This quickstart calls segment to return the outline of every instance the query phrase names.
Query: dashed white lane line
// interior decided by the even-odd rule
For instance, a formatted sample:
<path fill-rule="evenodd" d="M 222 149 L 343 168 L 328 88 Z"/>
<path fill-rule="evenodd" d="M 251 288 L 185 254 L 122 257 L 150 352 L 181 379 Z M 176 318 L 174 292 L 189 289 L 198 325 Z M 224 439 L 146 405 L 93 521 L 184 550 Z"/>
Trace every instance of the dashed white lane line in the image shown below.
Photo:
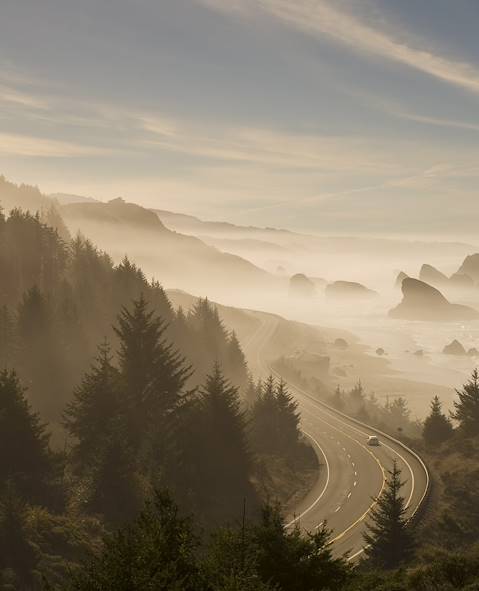
<path fill-rule="evenodd" d="M 357 471 L 354 471 L 354 476 L 357 476 L 358 475 Z"/>
<path fill-rule="evenodd" d="M 356 487 L 357 485 L 357 481 L 354 481 L 353 486 Z"/>
<path fill-rule="evenodd" d="M 352 494 L 350 491 L 347 496 L 348 499 L 350 499 L 352 495 Z"/>
<path fill-rule="evenodd" d="M 341 506 L 338 506 L 334 512 L 336 513 L 337 512 L 341 509 Z"/>

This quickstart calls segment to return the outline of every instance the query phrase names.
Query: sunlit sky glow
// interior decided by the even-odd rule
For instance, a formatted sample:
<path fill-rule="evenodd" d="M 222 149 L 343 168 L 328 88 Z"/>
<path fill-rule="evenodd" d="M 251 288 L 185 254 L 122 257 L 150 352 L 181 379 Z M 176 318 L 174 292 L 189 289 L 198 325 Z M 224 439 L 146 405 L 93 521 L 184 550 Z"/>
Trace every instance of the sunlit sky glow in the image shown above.
<path fill-rule="evenodd" d="M 427 234 L 453 237 L 475 234 L 479 210 L 479 46 L 477 39 L 479 4 L 476 0 L 437 0 L 422 3 L 413 0 L 242 0 L 8 0 L 0 6 L 0 173 L 15 181 L 37 184 L 46 192 L 70 192 L 108 199 L 120 195 L 144 205 L 192 213 L 207 218 L 331 233 Z"/>

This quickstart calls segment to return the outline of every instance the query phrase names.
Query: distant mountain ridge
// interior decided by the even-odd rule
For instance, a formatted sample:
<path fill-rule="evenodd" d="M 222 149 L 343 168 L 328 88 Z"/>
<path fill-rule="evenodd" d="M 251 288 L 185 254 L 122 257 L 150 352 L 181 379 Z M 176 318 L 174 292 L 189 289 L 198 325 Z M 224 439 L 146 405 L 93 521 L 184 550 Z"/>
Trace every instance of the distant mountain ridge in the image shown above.
<path fill-rule="evenodd" d="M 79 231 L 91 239 L 118 259 L 128 254 L 149 273 L 159 278 L 167 286 L 203 293 L 217 293 L 222 290 L 241 289 L 245 291 L 263 288 L 274 284 L 276 279 L 250 262 L 235 255 L 223 252 L 206 244 L 195 236 L 181 234 L 166 227 L 156 213 L 139 205 L 118 198 L 107 202 L 82 202 L 70 203 L 60 207 L 60 211 L 72 235 Z"/>

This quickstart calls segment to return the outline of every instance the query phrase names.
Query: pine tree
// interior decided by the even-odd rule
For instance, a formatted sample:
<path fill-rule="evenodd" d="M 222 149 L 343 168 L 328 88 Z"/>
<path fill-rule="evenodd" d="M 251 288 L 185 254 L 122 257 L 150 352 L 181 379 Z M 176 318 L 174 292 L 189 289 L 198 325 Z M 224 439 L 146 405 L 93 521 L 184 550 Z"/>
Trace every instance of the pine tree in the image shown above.
<path fill-rule="evenodd" d="M 335 408 L 339 410 L 343 410 L 344 408 L 344 401 L 342 392 L 340 388 L 339 383 L 336 388 L 333 397 L 332 395 L 331 403 L 334 407 Z"/>
<path fill-rule="evenodd" d="M 64 406 L 64 395 L 68 379 L 64 357 L 65 353 L 61 346 L 54 311 L 51 301 L 35 285 L 24 294 L 18 308 L 17 326 L 19 339 L 18 348 L 18 370 L 23 382 L 28 385 L 30 398 L 40 413 L 48 420 L 57 420 Z"/>
<path fill-rule="evenodd" d="M 348 567 L 343 558 L 333 558 L 330 542 L 331 532 L 323 525 L 316 529 L 314 533 L 304 533 L 298 525 L 292 529 L 287 529 L 279 507 L 266 505 L 263 509 L 261 522 L 254 527 L 252 543 L 257 547 L 257 568 L 262 581 L 270 583 L 273 587 L 290 591 L 297 591 L 321 589 L 341 589 L 348 576 Z"/>
<path fill-rule="evenodd" d="M 389 424 L 395 428 L 401 430 L 408 426 L 410 417 L 410 411 L 407 402 L 402 396 L 395 398 L 392 402 L 387 405 L 388 417 L 387 419 Z"/>
<path fill-rule="evenodd" d="M 128 522 L 136 516 L 141 507 L 143 499 L 143 492 L 140 486 L 136 459 L 128 445 L 128 441 L 124 433 L 122 422 L 118 420 L 110 420 L 110 425 L 101 443 L 87 480 L 88 484 L 86 503 L 86 507 L 90 512 L 101 514 L 107 522 L 116 525 Z"/>
<path fill-rule="evenodd" d="M 112 422 L 117 422 L 120 414 L 119 399 L 120 380 L 118 371 L 112 364 L 112 358 L 109 344 L 105 341 L 98 349 L 98 355 L 89 372 L 84 375 L 81 385 L 74 393 L 73 400 L 67 405 L 64 415 L 64 425 L 74 440 L 72 448 L 73 463 L 77 471 L 81 474 L 95 465 L 98 456 L 104 447 L 105 441 L 110 435 Z"/>
<path fill-rule="evenodd" d="M 138 447 L 153 424 L 156 429 L 164 420 L 165 416 L 177 407 L 182 397 L 185 384 L 190 375 L 190 370 L 185 364 L 184 360 L 164 338 L 166 327 L 162 320 L 149 311 L 147 301 L 143 296 L 134 301 L 132 311 L 124 307 L 118 318 L 118 326 L 114 329 L 120 340 L 119 359 L 122 388 L 122 397 L 123 411 L 128 422 L 127 432 L 133 446 Z"/>
<path fill-rule="evenodd" d="M 362 385 L 361 380 L 360 379 L 349 393 L 349 397 L 352 408 L 352 413 L 357 413 L 361 408 L 364 405 L 365 397 L 364 389 Z"/>
<path fill-rule="evenodd" d="M 431 402 L 431 411 L 429 416 L 425 419 L 423 429 L 423 437 L 425 442 L 429 445 L 434 446 L 442 443 L 450 438 L 453 433 L 453 428 L 451 422 L 448 418 L 442 411 L 440 399 L 436 395 Z"/>
<path fill-rule="evenodd" d="M 259 385 L 260 392 L 251 410 L 251 420 L 249 430 L 252 443 L 254 450 L 259 453 L 274 454 L 276 450 L 277 436 L 277 407 L 275 395 L 276 385 L 273 377 L 271 374 L 264 384 Z"/>
<path fill-rule="evenodd" d="M 248 370 L 245 356 L 241 348 L 241 346 L 235 332 L 233 331 L 228 339 L 226 351 L 226 362 L 227 374 L 230 380 L 239 388 L 243 388 L 248 383 Z"/>
<path fill-rule="evenodd" d="M 191 519 L 180 516 L 176 505 L 166 493 L 158 493 L 155 498 L 140 515 L 132 525 L 124 527 L 107 539 L 100 554 L 93 555 L 85 568 L 72 576 L 68 589 L 72 591 L 108 591 L 113 589 L 117 591 L 149 591 L 153 590 L 178 591 L 206 591 L 207 587 L 201 574 L 197 557 L 199 543 L 192 524 Z"/>
<path fill-rule="evenodd" d="M 277 453 L 281 455 L 293 455 L 296 450 L 301 435 L 300 430 L 300 415 L 298 411 L 298 404 L 288 390 L 285 382 L 281 379 L 276 389 L 275 395 L 277 419 Z"/>
<path fill-rule="evenodd" d="M 450 414 L 452 418 L 459 422 L 460 429 L 466 435 L 471 436 L 479 434 L 479 374 L 476 368 L 472 374 L 471 379 L 464 385 L 462 390 L 456 390 L 459 400 L 454 402 L 455 413 Z"/>
<path fill-rule="evenodd" d="M 405 483 L 400 480 L 401 471 L 394 460 L 393 468 L 389 473 L 386 489 L 380 497 L 376 499 L 376 505 L 371 511 L 371 521 L 367 526 L 367 530 L 363 537 L 367 545 L 365 551 L 368 558 L 376 565 L 386 569 L 391 569 L 397 567 L 412 557 L 414 550 L 414 539 L 410 528 L 407 523 L 405 500 L 399 492 Z"/>
<path fill-rule="evenodd" d="M 193 308 L 188 314 L 187 321 L 191 331 L 191 343 L 187 351 L 188 358 L 192 363 L 195 368 L 195 376 L 198 383 L 202 383 L 204 380 L 213 363 L 217 362 L 221 364 L 223 368 L 228 369 L 226 350 L 228 342 L 228 333 L 223 324 L 219 316 L 217 308 L 211 304 L 207 298 L 197 300 Z"/>
<path fill-rule="evenodd" d="M 2 589 L 31 589 L 33 582 L 33 574 L 37 561 L 33 544 L 29 540 L 26 528 L 26 507 L 24 503 L 19 497 L 12 483 L 8 482 L 0 498 L 0 584 Z M 13 574 L 12 586 L 2 586 L 2 571 L 9 569 Z"/>
<path fill-rule="evenodd" d="M 213 517 L 221 520 L 227 517 L 241 515 L 244 498 L 255 506 L 256 498 L 250 483 L 250 476 L 252 472 L 252 461 L 247 441 L 246 433 L 245 414 L 241 411 L 238 390 L 225 379 L 217 363 L 200 391 L 198 420 L 200 438 L 198 445 L 201 460 L 197 467 L 202 484 L 199 495 L 204 495 L 199 504 L 202 508 L 210 506 Z"/>
<path fill-rule="evenodd" d="M 18 494 L 26 500 L 33 502 L 41 502 L 48 504 L 52 501 L 49 497 L 51 481 L 54 475 L 54 461 L 49 446 L 49 436 L 40 421 L 38 415 L 32 412 L 16 374 L 12 371 L 3 370 L 0 374 L 0 488 L 8 482 L 11 482 Z"/>
<path fill-rule="evenodd" d="M 15 338 L 15 322 L 9 309 L 6 305 L 5 305 L 0 308 L 0 369 L 5 369 L 10 368 L 11 370 L 14 361 L 16 345 Z"/>

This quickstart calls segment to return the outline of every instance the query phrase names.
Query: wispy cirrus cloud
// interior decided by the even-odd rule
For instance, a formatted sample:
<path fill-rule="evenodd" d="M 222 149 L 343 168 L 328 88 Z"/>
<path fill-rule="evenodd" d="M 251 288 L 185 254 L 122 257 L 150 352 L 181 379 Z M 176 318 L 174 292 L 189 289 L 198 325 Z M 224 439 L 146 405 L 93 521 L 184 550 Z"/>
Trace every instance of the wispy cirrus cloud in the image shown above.
<path fill-rule="evenodd" d="M 48 108 L 48 104 L 46 100 L 30 94 L 21 91 L 13 87 L 0 84 L 0 103 L 11 103 L 23 107 L 38 109 L 44 109 Z"/>
<path fill-rule="evenodd" d="M 62 141 L 40 137 L 16 134 L 0 133 L 0 155 L 9 157 L 13 156 L 34 157 L 66 158 L 92 156 L 101 156 L 115 153 L 115 151 L 110 149 L 84 145 L 65 141 Z"/>
<path fill-rule="evenodd" d="M 146 117 L 140 119 L 145 130 L 151 134 L 150 138 L 143 141 L 148 145 L 171 151 L 217 160 L 242 162 L 274 168 L 311 170 L 330 173 L 337 172 L 391 172 L 396 167 L 391 160 L 384 156 L 384 148 L 372 139 L 354 137 L 299 134 L 272 129 L 255 127 L 204 127 L 170 119 Z"/>
<path fill-rule="evenodd" d="M 398 31 L 397 35 L 382 31 L 350 12 L 339 10 L 335 4 L 329 0 L 197 0 L 211 8 L 225 12 L 231 12 L 246 15 L 261 11 L 292 27 L 312 36 L 327 37 L 338 43 L 378 58 L 390 60 L 420 71 L 444 82 L 458 86 L 479 95 L 479 69 L 471 64 L 444 56 L 435 51 L 421 47 L 420 43 L 399 41 L 399 37 L 404 37 L 404 31 Z"/>

